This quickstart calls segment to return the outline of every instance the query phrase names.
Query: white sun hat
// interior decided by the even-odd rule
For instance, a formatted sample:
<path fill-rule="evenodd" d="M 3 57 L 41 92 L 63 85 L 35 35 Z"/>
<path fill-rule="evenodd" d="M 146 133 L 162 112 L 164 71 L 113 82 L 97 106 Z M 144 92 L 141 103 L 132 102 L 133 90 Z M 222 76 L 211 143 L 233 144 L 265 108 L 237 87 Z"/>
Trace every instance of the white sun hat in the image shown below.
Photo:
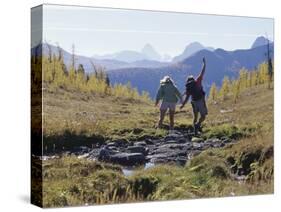
<path fill-rule="evenodd" d="M 160 82 L 161 84 L 169 82 L 172 82 L 173 84 L 173 81 L 170 76 L 166 75 L 168 76 L 164 76 L 163 79 L 160 80 Z"/>

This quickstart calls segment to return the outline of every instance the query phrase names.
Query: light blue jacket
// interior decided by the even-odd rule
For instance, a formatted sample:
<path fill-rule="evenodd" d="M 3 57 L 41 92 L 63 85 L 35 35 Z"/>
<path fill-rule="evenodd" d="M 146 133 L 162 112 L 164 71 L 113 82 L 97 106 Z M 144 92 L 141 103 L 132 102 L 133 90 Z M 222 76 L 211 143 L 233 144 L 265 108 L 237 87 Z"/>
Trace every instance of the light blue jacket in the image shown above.
<path fill-rule="evenodd" d="M 166 83 L 161 83 L 161 84 L 158 90 L 156 98 L 156 101 L 162 100 L 163 102 L 176 103 L 181 99 L 181 94 L 175 85 L 171 82 L 164 82 Z"/>

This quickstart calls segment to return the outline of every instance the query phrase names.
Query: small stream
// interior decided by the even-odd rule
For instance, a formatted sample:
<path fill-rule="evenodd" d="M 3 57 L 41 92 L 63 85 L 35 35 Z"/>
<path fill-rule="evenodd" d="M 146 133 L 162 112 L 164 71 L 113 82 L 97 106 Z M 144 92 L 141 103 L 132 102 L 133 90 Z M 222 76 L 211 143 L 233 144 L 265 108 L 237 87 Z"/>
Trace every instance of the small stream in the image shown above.
<path fill-rule="evenodd" d="M 131 142 L 113 141 L 100 146 L 101 147 L 90 148 L 85 146 L 77 147 L 75 151 L 70 151 L 60 154 L 53 154 L 42 156 L 40 160 L 49 160 L 59 158 L 64 154 L 77 156 L 79 158 L 83 158 L 91 160 L 97 160 L 102 162 L 120 165 L 125 176 L 130 176 L 139 170 L 144 170 L 152 167 L 158 164 L 173 164 L 181 166 L 185 165 L 187 161 L 204 151 L 211 148 L 221 148 L 228 144 L 236 143 L 236 141 L 227 137 L 204 139 L 200 137 L 194 137 L 194 135 L 189 132 L 184 132 L 176 131 L 162 138 L 156 139 L 147 139 L 140 141 Z"/>
<path fill-rule="evenodd" d="M 135 172 L 139 170 L 145 170 L 149 168 L 153 167 L 156 165 L 153 163 L 149 162 L 141 166 L 131 167 L 122 167 L 123 174 L 126 176 L 130 176 L 134 174 L 134 172 Z"/>

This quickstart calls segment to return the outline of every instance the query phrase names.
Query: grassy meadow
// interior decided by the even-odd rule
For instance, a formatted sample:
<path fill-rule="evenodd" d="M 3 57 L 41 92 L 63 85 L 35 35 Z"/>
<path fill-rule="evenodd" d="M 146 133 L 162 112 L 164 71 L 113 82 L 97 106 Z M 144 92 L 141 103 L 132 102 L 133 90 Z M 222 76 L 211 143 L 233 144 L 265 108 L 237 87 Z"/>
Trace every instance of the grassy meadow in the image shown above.
<path fill-rule="evenodd" d="M 238 144 L 226 146 L 222 149 L 216 149 L 208 150 L 193 158 L 183 167 L 168 165 L 160 165 L 144 170 L 138 170 L 131 176 L 125 176 L 119 166 L 78 158 L 74 156 L 65 156 L 58 159 L 43 161 L 43 206 L 48 207 L 71 205 L 115 203 L 122 202 L 134 202 L 148 200 L 164 200 L 209 197 L 215 197 L 273 193 L 273 89 L 267 89 L 264 84 L 242 92 L 238 102 L 234 104 L 231 97 L 224 101 L 208 102 L 209 114 L 205 124 L 203 136 L 207 138 L 213 137 L 228 136 L 239 139 Z M 160 137 L 166 135 L 167 131 L 154 128 L 158 115 L 158 109 L 154 107 L 152 102 L 122 98 L 108 97 L 66 91 L 62 89 L 44 92 L 44 127 L 46 144 L 51 147 L 55 142 L 57 147 L 79 145 L 90 145 L 95 142 L 104 142 L 122 138 L 125 142 L 150 137 Z M 177 110 L 175 126 L 181 128 L 190 126 L 192 122 L 191 108 L 189 104 L 183 111 Z M 238 169 L 247 170 L 246 179 L 238 179 L 233 175 Z M 168 125 L 168 116 L 165 121 Z"/>
<path fill-rule="evenodd" d="M 239 142 L 227 145 L 223 148 L 206 150 L 189 160 L 185 166 L 178 166 L 171 164 L 159 165 L 146 169 L 138 169 L 130 176 L 125 176 L 122 171 L 123 167 L 93 160 L 89 160 L 66 154 L 61 157 L 49 160 L 34 161 L 32 175 L 37 177 L 42 162 L 43 199 L 42 203 L 43 207 L 57 207 L 82 205 L 163 200 L 248 195 L 274 193 L 273 140 L 274 130 L 273 121 L 274 117 L 273 84 L 262 83 L 251 83 L 255 73 L 249 77 L 251 86 L 246 85 L 241 89 L 230 92 L 230 87 L 235 88 L 245 81 L 231 81 L 225 80 L 218 96 L 214 95 L 207 101 L 209 114 L 204 124 L 202 137 L 208 138 L 228 136 Z M 81 146 L 90 146 L 118 140 L 124 142 L 131 142 L 138 141 L 148 138 L 161 138 L 168 134 L 168 130 L 155 128 L 159 114 L 159 110 L 145 93 L 140 95 L 129 85 L 109 86 L 106 82 L 106 75 L 102 72 L 95 71 L 93 75 L 86 75 L 82 70 L 65 72 L 63 61 L 57 58 L 45 58 L 32 62 L 34 74 L 32 81 L 40 80 L 36 75 L 36 69 L 41 66 L 45 67 L 43 79 L 43 149 L 46 154 L 54 152 L 59 153 Z M 177 109 L 175 116 L 175 129 L 185 129 L 190 127 L 192 123 L 192 109 L 190 103 L 182 110 Z M 40 113 L 39 103 L 34 102 L 33 113 Z M 168 116 L 164 123 L 168 126 Z"/>

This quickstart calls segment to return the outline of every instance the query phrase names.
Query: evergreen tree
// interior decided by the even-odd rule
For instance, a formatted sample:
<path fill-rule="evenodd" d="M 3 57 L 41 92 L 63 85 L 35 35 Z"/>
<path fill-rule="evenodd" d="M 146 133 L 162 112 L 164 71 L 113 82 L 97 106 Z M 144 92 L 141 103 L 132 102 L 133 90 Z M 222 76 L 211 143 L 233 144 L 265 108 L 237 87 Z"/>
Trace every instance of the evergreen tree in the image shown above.
<path fill-rule="evenodd" d="M 110 80 L 108 74 L 106 74 L 106 78 L 105 83 L 106 81 L 107 86 L 110 86 Z"/>
<path fill-rule="evenodd" d="M 78 74 L 80 74 L 84 75 L 85 73 L 85 72 L 84 68 L 82 64 L 79 64 L 77 71 Z"/>

